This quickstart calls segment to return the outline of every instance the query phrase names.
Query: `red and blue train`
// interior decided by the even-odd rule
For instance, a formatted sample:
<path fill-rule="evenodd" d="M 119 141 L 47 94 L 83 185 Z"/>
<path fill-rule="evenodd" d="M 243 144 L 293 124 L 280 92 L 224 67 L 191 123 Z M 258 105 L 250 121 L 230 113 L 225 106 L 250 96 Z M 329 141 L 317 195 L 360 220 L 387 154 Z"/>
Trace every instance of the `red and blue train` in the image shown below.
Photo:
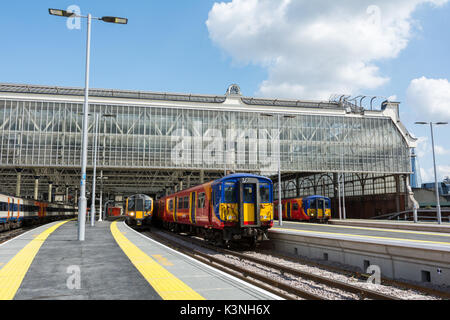
<path fill-rule="evenodd" d="M 331 200 L 327 197 L 319 195 L 314 195 L 310 196 L 285 199 L 281 199 L 282 209 L 282 218 L 286 220 L 317 222 L 327 222 L 331 217 Z M 274 202 L 275 209 L 274 218 L 278 220 L 278 201 Z"/>
<path fill-rule="evenodd" d="M 177 232 L 188 232 L 192 234 L 196 234 L 217 245 L 226 245 L 232 241 L 245 242 L 255 246 L 259 241 L 267 239 L 267 230 L 273 226 L 273 183 L 269 178 L 251 174 L 232 174 L 217 180 L 206 183 L 162 197 L 158 200 L 156 213 L 154 219 L 165 228 Z"/>

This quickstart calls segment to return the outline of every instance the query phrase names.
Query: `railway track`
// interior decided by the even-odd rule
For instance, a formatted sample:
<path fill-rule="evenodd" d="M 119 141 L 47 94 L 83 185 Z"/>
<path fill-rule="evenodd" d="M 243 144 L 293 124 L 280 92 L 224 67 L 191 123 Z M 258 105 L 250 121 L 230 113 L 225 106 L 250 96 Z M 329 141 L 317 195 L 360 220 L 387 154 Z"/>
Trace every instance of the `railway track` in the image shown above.
<path fill-rule="evenodd" d="M 262 259 L 250 256 L 246 254 L 226 249 L 219 248 L 206 244 L 201 240 L 186 237 L 163 231 L 160 231 L 163 235 L 152 232 L 146 234 L 183 253 L 214 267 L 246 281 L 263 289 L 273 293 L 286 299 L 302 299 L 315 300 L 338 299 L 366 299 L 399 300 L 399 298 L 394 296 L 388 295 L 369 289 L 349 284 L 341 281 L 320 276 L 292 268 L 281 264 L 275 263 Z M 171 239 L 172 237 L 194 245 L 211 251 L 211 253 L 206 253 L 187 245 Z M 238 261 L 240 265 L 238 265 L 223 258 L 226 256 Z M 256 266 L 261 271 L 254 271 L 250 270 Z M 263 271 L 270 270 L 269 275 L 263 273 Z M 303 284 L 300 287 L 296 282 L 299 282 Z M 250 262 L 252 268 L 247 267 Z M 294 282 L 294 285 L 288 283 Z M 218 258 L 221 254 L 222 258 Z M 286 278 L 281 280 L 278 278 Z M 295 278 L 296 281 L 291 281 Z"/>
<path fill-rule="evenodd" d="M 60 218 L 58 219 L 54 219 L 47 221 L 25 225 L 12 229 L 0 231 L 0 244 L 5 242 L 22 234 L 28 231 L 36 228 L 45 224 L 55 221 L 63 220 L 65 218 Z"/>
<path fill-rule="evenodd" d="M 254 252 L 266 255 L 269 254 L 280 259 L 296 263 L 300 263 L 306 265 L 326 270 L 332 272 L 339 273 L 351 277 L 356 280 L 365 281 L 371 276 L 368 274 L 362 273 L 355 271 L 350 271 L 339 267 L 321 263 L 307 259 L 304 259 L 300 257 L 294 257 L 286 255 L 276 252 L 271 249 L 258 249 Z M 435 289 L 406 282 L 384 278 L 382 276 L 381 281 L 381 285 L 393 286 L 407 290 L 412 290 L 420 292 L 426 294 L 449 300 L 450 298 L 450 293 L 448 292 Z"/>
<path fill-rule="evenodd" d="M 20 227 L 18 228 L 1 232 L 0 235 L 0 244 L 5 242 L 26 232 L 34 228 L 35 227 Z"/>

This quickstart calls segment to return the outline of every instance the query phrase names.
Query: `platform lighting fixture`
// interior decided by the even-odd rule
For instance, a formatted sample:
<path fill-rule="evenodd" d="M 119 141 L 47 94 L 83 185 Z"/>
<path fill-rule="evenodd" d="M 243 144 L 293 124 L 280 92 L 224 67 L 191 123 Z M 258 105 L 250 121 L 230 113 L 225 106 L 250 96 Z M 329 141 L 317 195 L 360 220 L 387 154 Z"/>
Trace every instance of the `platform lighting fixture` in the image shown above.
<path fill-rule="evenodd" d="M 90 14 L 86 16 L 79 15 L 75 13 L 59 9 L 49 9 L 49 14 L 64 17 L 68 17 L 87 18 L 87 29 L 86 52 L 85 84 L 84 106 L 83 111 L 82 149 L 82 163 L 81 170 L 80 193 L 78 208 L 78 241 L 85 241 L 85 224 L 87 204 L 86 193 L 86 178 L 87 156 L 88 133 L 87 131 L 89 124 L 88 113 L 89 115 L 89 83 L 90 61 L 90 50 L 91 28 L 91 20 L 93 19 L 111 23 L 122 24 L 126 24 L 129 19 L 114 17 L 104 17 L 100 18 L 94 17 Z"/>
<path fill-rule="evenodd" d="M 113 17 L 109 16 L 105 16 L 99 19 L 105 22 L 112 23 L 123 24 L 127 24 L 128 20 L 127 18 Z"/>
<path fill-rule="evenodd" d="M 64 10 L 56 9 L 47 9 L 49 10 L 49 14 L 52 15 L 66 17 L 71 17 L 75 15 L 75 13 L 73 12 L 69 12 Z"/>
<path fill-rule="evenodd" d="M 439 192 L 437 178 L 437 174 L 435 156 L 434 138 L 433 129 L 433 124 L 438 125 L 446 125 L 449 123 L 447 122 L 435 122 L 437 123 L 430 122 L 426 122 L 420 121 L 422 122 L 415 122 L 415 124 L 424 125 L 430 124 L 430 127 L 432 143 L 433 163 L 434 168 L 435 186 L 436 199 L 437 217 L 438 224 L 441 224 L 442 222 L 441 210 L 439 196 Z"/>

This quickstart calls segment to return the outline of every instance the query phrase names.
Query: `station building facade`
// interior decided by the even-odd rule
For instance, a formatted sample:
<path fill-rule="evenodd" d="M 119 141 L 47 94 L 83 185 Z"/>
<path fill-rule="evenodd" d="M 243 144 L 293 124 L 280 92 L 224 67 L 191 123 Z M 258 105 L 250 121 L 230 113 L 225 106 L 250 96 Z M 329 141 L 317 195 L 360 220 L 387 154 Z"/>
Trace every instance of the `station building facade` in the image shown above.
<path fill-rule="evenodd" d="M 237 85 L 231 85 L 225 95 L 199 95 L 99 89 L 90 89 L 90 113 L 88 131 L 88 174 L 92 174 L 94 136 L 98 139 L 97 175 L 100 179 L 101 192 L 108 195 L 146 193 L 156 196 L 220 177 L 229 172 L 250 172 L 272 177 L 275 184 L 279 161 L 282 175 L 282 197 L 322 194 L 333 199 L 333 207 L 337 206 L 338 181 L 343 181 L 346 198 L 347 217 L 366 217 L 401 211 L 411 206 L 409 179 L 411 172 L 411 149 L 415 147 L 416 139 L 410 135 L 399 119 L 399 103 L 386 101 L 371 110 L 348 100 L 318 101 L 263 99 L 242 96 Z M 2 192 L 29 197 L 50 197 L 60 194 L 76 202 L 80 177 L 82 128 L 84 89 L 77 88 L 8 84 L 0 84 L 0 176 L 2 180 Z M 99 121 L 96 127 L 94 120 L 97 113 Z"/>

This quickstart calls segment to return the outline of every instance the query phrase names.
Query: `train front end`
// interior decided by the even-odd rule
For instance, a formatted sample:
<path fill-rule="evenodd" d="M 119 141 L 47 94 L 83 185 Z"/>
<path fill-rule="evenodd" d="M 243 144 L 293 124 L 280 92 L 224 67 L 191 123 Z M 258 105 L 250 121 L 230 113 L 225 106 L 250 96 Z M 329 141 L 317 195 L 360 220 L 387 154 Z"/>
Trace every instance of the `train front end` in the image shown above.
<path fill-rule="evenodd" d="M 213 200 L 214 212 L 223 224 L 224 233 L 223 238 L 226 241 L 240 240 L 255 244 L 260 241 L 268 239 L 267 234 L 268 229 L 273 226 L 273 185 L 271 180 L 265 177 L 246 174 L 234 174 L 221 179 L 212 186 L 213 192 Z"/>
<path fill-rule="evenodd" d="M 303 199 L 303 206 L 311 222 L 327 222 L 331 217 L 331 202 L 330 198 L 322 196 L 317 195 L 313 196 L 310 196 Z"/>
<path fill-rule="evenodd" d="M 140 227 L 141 226 L 146 226 L 150 225 L 152 219 L 153 213 L 153 199 L 146 195 L 134 195 L 127 198 L 126 203 L 126 219 L 128 224 L 134 226 Z"/>

